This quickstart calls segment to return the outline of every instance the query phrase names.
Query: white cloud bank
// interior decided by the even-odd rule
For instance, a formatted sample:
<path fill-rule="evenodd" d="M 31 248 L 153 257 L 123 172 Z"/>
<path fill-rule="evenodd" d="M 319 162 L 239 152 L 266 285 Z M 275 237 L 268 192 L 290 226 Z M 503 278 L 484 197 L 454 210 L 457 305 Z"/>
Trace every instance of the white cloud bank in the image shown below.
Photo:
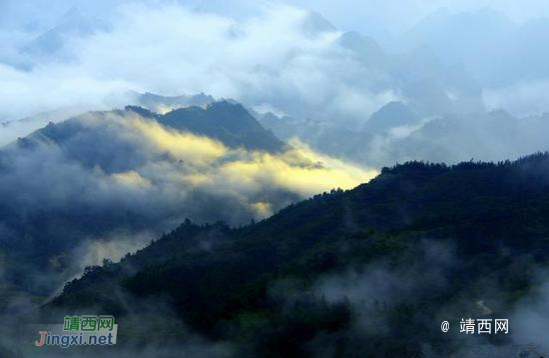
<path fill-rule="evenodd" d="M 100 20 L 64 17 L 58 27 L 30 43 L 28 33 L 9 47 L 10 58 L 0 57 L 0 118 L 5 121 L 68 106 L 81 106 L 93 108 L 106 108 L 126 103 L 125 92 L 132 90 L 171 94 L 204 92 L 219 98 L 233 98 L 251 106 L 269 105 L 301 117 L 318 117 L 364 121 L 368 115 L 390 100 L 397 98 L 397 93 L 386 85 L 385 74 L 369 70 L 361 65 L 336 43 L 341 33 L 335 30 L 317 27 L 307 11 L 284 5 L 261 5 L 255 15 L 240 19 L 192 10 L 176 3 L 160 3 L 155 5 L 139 4 L 123 4 Z M 94 26 L 94 31 L 79 28 L 79 22 Z M 62 46 L 55 45 L 60 38 Z"/>

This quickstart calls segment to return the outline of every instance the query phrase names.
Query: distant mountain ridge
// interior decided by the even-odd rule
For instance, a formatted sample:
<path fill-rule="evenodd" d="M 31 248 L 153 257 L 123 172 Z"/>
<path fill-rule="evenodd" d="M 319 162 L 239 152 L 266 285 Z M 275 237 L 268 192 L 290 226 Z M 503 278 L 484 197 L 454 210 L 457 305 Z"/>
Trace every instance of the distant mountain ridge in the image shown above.
<path fill-rule="evenodd" d="M 142 106 L 152 111 L 165 113 L 171 110 L 183 107 L 188 107 L 192 106 L 205 107 L 209 104 L 217 101 L 212 96 L 202 93 L 191 95 L 186 95 L 168 96 L 147 92 L 143 93 L 138 93 L 134 94 L 136 105 Z"/>
<path fill-rule="evenodd" d="M 240 104 L 226 101 L 215 101 L 207 104 L 205 108 L 194 106 L 180 108 L 170 111 L 165 114 L 159 114 L 145 108 L 137 106 L 126 106 L 124 110 L 111 112 L 115 114 L 135 113 L 144 118 L 153 119 L 164 125 L 180 131 L 186 131 L 218 140 L 230 147 L 237 147 L 241 146 L 247 149 L 275 152 L 283 149 L 287 145 L 279 139 L 269 130 L 264 129 L 260 123 Z M 56 124 L 52 123 L 30 135 L 29 138 L 22 138 L 20 143 L 35 139 L 47 139 L 56 142 L 62 142 L 74 135 L 79 126 L 72 118 L 67 121 Z M 108 115 L 108 112 L 95 112 L 100 116 Z"/>
<path fill-rule="evenodd" d="M 225 144 L 232 147 L 244 146 L 248 149 L 263 150 L 274 152 L 282 150 L 285 144 L 280 140 L 269 130 L 265 130 L 257 120 L 240 104 L 234 104 L 227 101 L 221 101 L 208 104 L 205 109 L 198 107 L 190 107 L 177 109 L 157 118 L 158 122 L 178 130 L 188 131 L 218 139 Z"/>
<path fill-rule="evenodd" d="M 44 127 L 0 149 L 0 239 L 0 255 L 3 259 L 2 277 L 6 282 L 17 283 L 38 293 L 47 292 L 60 283 L 65 273 L 74 269 L 80 259 L 63 259 L 71 252 L 92 242 L 104 242 L 138 232 L 144 234 L 165 230 L 178 215 L 182 215 L 176 222 L 187 216 L 217 220 L 221 218 L 228 222 L 247 222 L 261 210 L 266 215 L 274 208 L 279 208 L 298 198 L 299 193 L 272 184 L 239 195 L 231 185 L 219 191 L 202 187 L 206 184 L 218 189 L 215 183 L 224 172 L 224 165 L 253 162 L 253 153 L 267 152 L 274 157 L 290 147 L 262 127 L 240 104 L 224 101 L 211 103 L 204 108 L 194 106 L 177 109 L 162 115 L 140 107 L 130 106 L 122 110 L 88 112 Z M 35 271 L 41 266 L 41 274 L 28 274 L 29 270 Z M 139 240 L 131 239 L 126 244 L 139 245 Z M 218 164 L 214 158 L 223 158 Z M 0 299 L 0 311 L 4 309 Z"/>
<path fill-rule="evenodd" d="M 386 131 L 399 126 L 407 126 L 416 124 L 420 118 L 418 115 L 402 102 L 390 102 L 372 114 L 368 121 L 365 123 L 364 130 L 370 132 L 376 133 Z"/>

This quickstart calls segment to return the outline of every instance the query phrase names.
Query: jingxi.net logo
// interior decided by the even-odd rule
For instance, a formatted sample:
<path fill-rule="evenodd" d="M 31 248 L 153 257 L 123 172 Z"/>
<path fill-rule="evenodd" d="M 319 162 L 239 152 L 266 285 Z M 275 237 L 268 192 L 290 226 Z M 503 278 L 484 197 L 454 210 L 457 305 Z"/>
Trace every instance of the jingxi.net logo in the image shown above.
<path fill-rule="evenodd" d="M 63 348 L 68 348 L 69 346 L 96 345 L 112 345 L 116 344 L 117 331 L 118 325 L 114 323 L 114 316 L 77 316 L 69 317 L 65 317 L 63 325 L 49 325 L 47 330 L 43 330 L 39 331 L 40 338 L 35 343 L 36 346 L 59 346 Z"/>

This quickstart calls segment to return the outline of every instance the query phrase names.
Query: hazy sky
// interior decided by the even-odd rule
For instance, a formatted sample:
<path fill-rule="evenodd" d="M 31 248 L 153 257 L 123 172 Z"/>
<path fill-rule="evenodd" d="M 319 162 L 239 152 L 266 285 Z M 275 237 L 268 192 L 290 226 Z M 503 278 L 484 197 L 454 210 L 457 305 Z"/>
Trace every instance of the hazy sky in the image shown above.
<path fill-rule="evenodd" d="M 549 0 L 527 0 L 523 1 L 509 0 L 400 0 L 367 0 L 363 1 L 349 0 L 341 0 L 336 2 L 328 0 L 295 0 L 290 3 L 317 10 L 337 24 L 343 27 L 355 28 L 366 26 L 368 22 L 372 23 L 389 31 L 402 29 L 411 25 L 430 13 L 444 7 L 452 12 L 475 11 L 487 7 L 503 12 L 515 21 L 521 22 L 530 18 L 538 17 L 549 13 Z"/>
<path fill-rule="evenodd" d="M 111 108 L 127 100 L 118 96 L 132 90 L 174 95 L 204 92 L 219 98 L 232 98 L 252 107 L 265 106 L 302 118 L 324 117 L 361 124 L 374 112 L 389 101 L 406 100 L 397 81 L 390 77 L 386 68 L 371 69 L 359 63 L 339 46 L 338 40 L 341 33 L 336 31 L 319 31 L 324 35 L 310 36 L 307 29 L 308 10 L 316 11 L 342 30 L 358 30 L 377 39 L 386 50 L 404 49 L 410 41 L 400 35 L 424 17 L 443 8 L 449 12 L 476 11 L 487 7 L 505 14 L 518 23 L 548 13 L 549 1 L 469 0 L 444 1 L 440 0 L 363 1 L 351 0 L 295 0 L 291 1 L 243 0 L 50 0 L 46 9 L 38 0 L 0 0 L 0 121 L 13 120 L 44 111 L 70 107 Z M 428 26 L 419 41 L 429 41 L 437 55 L 449 65 L 464 63 L 480 74 L 502 62 L 492 77 L 509 80 L 495 88 L 485 88 L 484 96 L 490 108 L 504 107 L 519 113 L 546 111 L 549 75 L 545 64 L 549 54 L 542 45 L 549 27 L 534 26 L 516 36 L 514 45 L 500 46 L 493 38 L 507 40 L 507 33 L 485 13 L 471 20 L 450 18 L 448 26 Z M 428 60 L 428 51 L 422 51 L 418 64 Z M 406 73 L 416 73 L 417 69 L 401 68 Z M 443 88 L 454 96 L 454 88 Z M 525 63 L 521 57 L 529 58 L 532 63 Z M 445 86 L 448 81 L 437 75 Z M 508 53 L 498 52 L 504 46 Z M 509 61 L 498 61 L 506 55 Z"/>
<path fill-rule="evenodd" d="M 469 11 L 475 11 L 487 7 L 501 11 L 514 20 L 520 22 L 549 14 L 549 0 L 526 0 L 522 1 L 510 0 L 374 0 L 341 0 L 337 1 L 327 0 L 288 0 L 271 2 L 282 2 L 320 12 L 328 19 L 341 28 L 346 30 L 353 29 L 364 31 L 397 33 L 407 28 L 428 14 L 441 8 L 445 8 L 452 12 Z M 43 6 L 37 6 L 42 3 L 35 0 L 0 0 L 0 21 L 5 24 L 28 23 L 38 19 L 46 23 L 57 17 L 72 7 L 78 7 L 87 12 L 96 12 L 105 16 L 105 10 L 112 8 L 116 4 L 132 2 L 161 3 L 179 2 L 183 4 L 218 12 L 225 15 L 236 16 L 249 13 L 260 4 L 268 2 L 263 0 L 119 0 L 49 0 L 47 12 Z"/>
<path fill-rule="evenodd" d="M 321 105 L 330 106 L 323 111 L 347 116 L 355 114 L 367 115 L 397 96 L 388 89 L 377 89 L 376 84 L 384 81 L 379 74 L 369 72 L 357 63 L 349 60 L 334 43 L 340 35 L 336 31 L 320 36 L 309 36 L 302 26 L 308 12 L 292 6 L 272 6 L 242 20 L 235 20 L 228 16 L 195 11 L 191 6 L 168 5 L 164 3 L 160 5 L 126 5 L 109 12 L 110 18 L 102 16 L 98 19 L 108 24 L 109 30 L 87 35 L 79 30 L 87 18 L 96 18 L 92 15 L 82 18 L 73 15 L 66 21 L 57 21 L 70 29 L 57 31 L 64 43 L 60 48 L 56 45 L 58 37 L 39 36 L 17 42 L 8 30 L 4 38 L 9 41 L 0 44 L 0 117 L 8 119 L 21 118 L 32 113 L 70 106 L 96 106 L 105 99 L 113 100 L 113 95 L 132 90 L 169 94 L 205 92 L 219 98 L 233 98 L 250 105 L 267 104 L 276 108 L 317 108 Z M 105 106 L 112 107 L 112 102 Z"/>

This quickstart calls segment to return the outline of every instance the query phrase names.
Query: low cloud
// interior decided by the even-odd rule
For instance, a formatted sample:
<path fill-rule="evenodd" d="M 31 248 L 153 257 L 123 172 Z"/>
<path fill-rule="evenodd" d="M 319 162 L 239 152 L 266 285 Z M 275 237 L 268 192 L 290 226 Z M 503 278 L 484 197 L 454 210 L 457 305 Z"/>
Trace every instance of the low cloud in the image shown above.
<path fill-rule="evenodd" d="M 246 206 L 256 211 L 255 215 L 260 218 L 268 207 L 281 208 L 281 203 L 273 202 L 270 192 L 284 191 L 304 197 L 335 188 L 349 189 L 376 176 L 378 171 L 371 169 L 366 169 L 317 153 L 298 141 L 291 142 L 292 147 L 279 154 L 257 151 L 249 151 L 242 148 L 229 148 L 217 141 L 206 137 L 168 129 L 155 122 L 130 115 L 123 118 L 113 119 L 125 128 L 125 133 L 130 133 L 146 152 L 158 156 L 169 154 L 167 161 L 149 161 L 129 171 L 113 173 L 111 176 L 128 189 L 142 194 L 165 190 L 166 187 L 174 189 L 174 193 L 184 190 L 197 190 L 210 193 L 226 194 L 237 198 Z"/>
<path fill-rule="evenodd" d="M 488 89 L 483 92 L 484 101 L 489 109 L 505 109 L 514 114 L 514 115 L 523 116 L 534 114 L 542 114 L 548 112 L 549 108 L 547 104 L 549 101 L 549 81 L 544 80 L 535 81 L 520 83 L 500 88 Z"/>
<path fill-rule="evenodd" d="M 14 54 L 9 61 L 0 59 L 0 118 L 10 120 L 61 107 L 78 105 L 83 107 L 100 109 L 128 103 L 127 92 L 132 90 L 171 94 L 204 92 L 219 98 L 234 98 L 251 107 L 267 105 L 298 117 L 314 117 L 326 120 L 363 122 L 367 116 L 388 101 L 399 99 L 398 90 L 391 85 L 386 72 L 366 68 L 337 43 L 341 33 L 333 29 L 314 25 L 309 12 L 295 7 L 278 4 L 253 5 L 259 10 L 238 21 L 232 17 L 197 11 L 182 5 L 161 2 L 155 6 L 144 4 L 123 4 L 112 9 L 113 16 L 98 20 L 79 14 L 74 19 L 63 17 L 58 27 L 54 27 L 50 35 L 61 38 L 61 45 L 40 56 L 22 50 L 27 46 L 36 47 L 48 39 L 37 36 L 31 43 L 27 34 L 9 48 Z M 78 31 L 79 21 L 92 27 L 92 31 Z"/>
<path fill-rule="evenodd" d="M 174 228 L 187 218 L 200 223 L 222 220 L 231 225 L 247 224 L 253 219 L 262 219 L 292 203 L 317 193 L 337 188 L 349 189 L 374 177 L 378 171 L 348 164 L 333 158 L 319 154 L 298 142 L 278 154 L 229 147 L 211 138 L 166 128 L 154 119 L 145 119 L 131 111 L 90 112 L 59 124 L 51 124 L 39 132 L 6 148 L 0 155 L 0 194 L 3 199 L 0 209 L 7 214 L 0 221 L 0 233 L 10 233 L 0 242 L 13 253 L 20 249 L 24 255 L 38 255 L 40 245 L 47 241 L 47 255 L 39 254 L 46 270 L 47 279 L 39 275 L 28 276 L 28 286 L 58 289 L 66 279 L 74 276 L 85 266 L 98 263 L 104 258 L 118 259 L 121 255 L 146 245 L 150 239 Z M 15 268 L 13 260 L 7 266 Z"/>

